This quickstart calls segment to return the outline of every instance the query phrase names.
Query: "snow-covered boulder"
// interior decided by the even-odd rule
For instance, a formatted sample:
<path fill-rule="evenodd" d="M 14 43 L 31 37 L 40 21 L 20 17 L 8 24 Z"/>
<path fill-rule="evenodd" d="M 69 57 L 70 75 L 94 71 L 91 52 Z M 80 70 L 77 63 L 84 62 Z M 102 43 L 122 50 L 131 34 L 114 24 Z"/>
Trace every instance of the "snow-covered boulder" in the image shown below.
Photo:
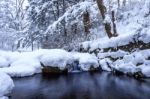
<path fill-rule="evenodd" d="M 14 84 L 12 80 L 7 74 L 0 72 L 0 99 L 6 99 L 8 98 L 4 96 L 6 95 L 7 96 L 10 92 L 11 94 L 12 89 L 14 88 Z"/>
<path fill-rule="evenodd" d="M 120 71 L 126 74 L 129 73 L 134 73 L 139 71 L 134 64 L 130 63 L 125 64 L 123 63 L 115 67 L 115 69 Z"/>
<path fill-rule="evenodd" d="M 0 99 L 9 99 L 9 98 L 5 96 L 1 96 L 3 97 L 0 97 Z"/>
<path fill-rule="evenodd" d="M 113 37 L 109 39 L 105 37 L 103 38 L 98 39 L 93 41 L 87 41 L 80 44 L 80 51 L 83 52 L 90 52 L 95 53 L 95 52 L 98 49 L 100 51 L 106 52 L 111 51 L 116 51 L 120 49 L 121 50 L 132 52 L 133 51 L 136 49 L 142 49 L 140 50 L 146 49 L 150 49 L 150 38 L 149 40 L 150 35 L 149 32 L 144 33 L 140 33 L 134 32 L 136 33 L 130 33 L 122 35 L 116 36 L 118 37 Z"/>
<path fill-rule="evenodd" d="M 111 67 L 110 67 L 112 63 L 112 61 L 108 58 L 103 58 L 105 59 L 101 59 L 99 62 L 100 66 L 101 66 L 102 70 L 107 71 L 111 71 Z"/>
<path fill-rule="evenodd" d="M 66 72 L 70 71 L 71 72 L 75 70 L 75 69 L 79 69 L 81 71 L 87 71 L 98 70 L 99 66 L 97 57 L 94 55 L 93 55 L 86 53 L 81 53 L 73 52 L 71 53 L 67 52 L 64 50 L 52 49 L 54 50 L 51 50 L 47 53 L 42 56 L 41 56 L 40 60 L 41 64 L 44 68 L 43 67 L 43 72 L 62 72 L 62 71 Z M 77 67 L 79 68 L 76 68 Z"/>
<path fill-rule="evenodd" d="M 0 64 L 2 64 L 3 68 L 0 68 L 0 72 L 4 72 L 13 77 L 19 77 L 30 76 L 37 73 L 41 73 L 42 69 L 44 73 L 45 72 L 54 72 L 58 73 L 72 71 L 71 68 L 75 69 L 74 67 L 80 67 L 75 70 L 86 71 L 97 70 L 99 67 L 97 56 L 86 53 L 68 52 L 62 49 L 41 49 L 36 51 L 30 52 L 24 52 L 20 53 L 16 52 L 0 52 L 0 56 L 3 58 Z M 9 67 L 7 66 L 9 63 Z"/>
<path fill-rule="evenodd" d="M 4 57 L 0 56 L 0 68 L 7 67 L 9 66 L 9 64 L 8 60 Z"/>
<path fill-rule="evenodd" d="M 149 66 L 143 65 L 138 68 L 141 68 L 142 73 L 146 76 L 144 77 L 150 77 L 150 64 Z"/>
<path fill-rule="evenodd" d="M 18 55 L 14 54 L 14 55 L 12 58 L 10 55 L 11 60 L 10 64 L 11 63 L 9 67 L 1 68 L 0 67 L 0 71 L 4 72 L 13 77 L 19 77 L 30 76 L 36 73 L 40 73 L 41 71 L 41 66 L 39 61 L 35 56 L 33 53 L 29 52 L 23 52 L 25 53 L 21 53 Z"/>
<path fill-rule="evenodd" d="M 86 53 L 73 53 L 74 59 L 79 62 L 78 66 L 81 70 L 82 71 L 90 71 L 99 70 L 98 58 L 94 55 L 93 55 Z"/>
<path fill-rule="evenodd" d="M 43 72 L 52 73 L 59 73 L 65 71 L 67 71 L 68 67 L 69 66 L 73 63 L 73 59 L 72 54 L 71 54 L 68 52 L 64 50 L 58 49 L 51 49 L 53 50 L 49 50 L 48 53 L 43 54 L 40 59 L 41 64 L 43 67 Z"/>

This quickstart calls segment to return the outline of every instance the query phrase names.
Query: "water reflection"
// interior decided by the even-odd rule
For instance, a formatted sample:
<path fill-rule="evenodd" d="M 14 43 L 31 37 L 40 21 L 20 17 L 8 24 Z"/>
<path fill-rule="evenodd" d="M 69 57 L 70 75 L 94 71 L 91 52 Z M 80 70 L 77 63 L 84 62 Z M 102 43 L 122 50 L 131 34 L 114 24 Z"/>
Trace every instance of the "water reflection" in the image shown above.
<path fill-rule="evenodd" d="M 127 76 L 122 76 L 116 77 L 109 73 L 101 72 L 103 73 L 82 73 L 65 75 L 57 76 L 43 76 L 39 74 L 32 77 L 22 78 L 14 78 L 14 81 L 16 86 L 12 94 L 12 95 L 11 99 L 150 99 L 150 81 L 138 81 L 131 78 L 125 77 Z"/>

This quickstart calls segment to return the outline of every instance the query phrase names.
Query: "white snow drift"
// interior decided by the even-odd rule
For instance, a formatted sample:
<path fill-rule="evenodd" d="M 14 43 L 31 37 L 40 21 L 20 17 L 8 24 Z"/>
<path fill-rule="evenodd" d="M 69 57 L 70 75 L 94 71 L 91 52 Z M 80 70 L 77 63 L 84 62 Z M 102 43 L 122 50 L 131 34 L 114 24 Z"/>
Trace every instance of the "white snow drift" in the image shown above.
<path fill-rule="evenodd" d="M 8 98 L 4 96 L 8 94 L 12 91 L 13 87 L 14 89 L 14 84 L 12 80 L 7 74 L 0 72 L 0 99 L 6 99 Z"/>
<path fill-rule="evenodd" d="M 74 61 L 78 60 L 79 62 L 79 66 L 83 71 L 87 71 L 91 68 L 90 67 L 96 68 L 99 66 L 98 63 L 97 57 L 93 55 L 91 55 L 87 53 L 70 53 L 64 50 L 59 49 L 55 49 L 47 50 L 42 49 L 32 52 L 25 52 L 21 53 L 13 52 L 0 52 L 0 57 L 4 58 L 5 61 L 3 62 L 0 68 L 0 71 L 4 72 L 14 77 L 15 76 L 19 77 L 28 76 L 32 75 L 36 73 L 40 73 L 42 68 L 41 63 L 45 66 L 57 67 L 61 70 L 67 68 L 67 65 L 71 65 Z"/>
<path fill-rule="evenodd" d="M 143 73 L 146 77 L 150 77 L 150 60 L 147 58 L 150 58 L 150 51 L 149 49 L 147 50 L 137 51 L 130 54 L 127 52 L 122 51 L 120 50 L 116 52 L 110 52 L 100 53 L 98 54 L 99 60 L 99 62 L 103 70 L 110 71 L 112 71 L 112 69 L 115 69 L 120 71 L 126 74 L 127 73 L 132 73 L 139 72 L 139 71 Z M 106 57 L 116 58 L 118 60 L 114 61 L 113 61 L 109 58 Z"/>

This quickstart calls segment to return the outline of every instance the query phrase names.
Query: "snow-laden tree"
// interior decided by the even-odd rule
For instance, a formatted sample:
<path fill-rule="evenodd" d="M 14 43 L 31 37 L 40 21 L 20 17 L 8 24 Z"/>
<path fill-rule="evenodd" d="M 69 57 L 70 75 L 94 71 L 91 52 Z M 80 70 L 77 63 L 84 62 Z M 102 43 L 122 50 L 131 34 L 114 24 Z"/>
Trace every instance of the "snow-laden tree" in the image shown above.
<path fill-rule="evenodd" d="M 77 42 L 86 40 L 87 36 L 87 34 L 90 34 L 90 29 L 92 29 L 92 27 L 96 26 L 101 22 L 98 22 L 99 18 L 97 16 L 97 7 L 93 1 L 94 0 L 81 1 L 83 0 L 48 0 L 50 1 L 41 0 L 35 1 L 37 0 L 30 0 L 29 2 L 30 6 L 28 10 L 30 12 L 28 12 L 30 24 L 27 30 L 26 34 L 28 34 L 25 41 L 27 41 L 27 45 L 39 45 L 43 48 L 61 48 L 65 46 L 74 45 L 73 42 L 75 42 L 75 44 L 79 44 Z"/>
<path fill-rule="evenodd" d="M 143 1 L 121 0 L 28 0 L 29 2 L 29 6 L 27 10 L 28 20 L 28 26 L 23 33 L 25 35 L 22 39 L 23 45 L 28 46 L 32 46 L 32 50 L 34 47 L 49 48 L 62 48 L 68 46 L 74 46 L 74 44 L 78 44 L 79 42 L 87 40 L 91 40 L 91 38 L 96 38 L 94 33 L 97 32 L 97 34 L 108 34 L 107 36 L 111 37 L 116 36 L 119 34 L 119 28 L 117 28 L 118 23 L 125 20 L 123 14 L 127 12 L 129 10 L 133 9 L 133 8 L 132 4 L 140 2 L 144 2 Z"/>
<path fill-rule="evenodd" d="M 15 18 L 15 11 L 14 2 L 11 0 L 1 0 L 0 3 L 0 36 L 1 34 L 0 39 L 1 44 L 0 45 L 3 50 L 3 48 L 6 49 L 13 49 L 14 45 L 14 43 L 13 43 L 15 39 L 14 35 L 15 33 L 15 28 L 17 27 L 14 20 Z"/>
<path fill-rule="evenodd" d="M 17 49 L 18 41 L 18 40 L 22 34 L 21 35 L 21 31 L 25 28 L 26 25 L 24 20 L 25 18 L 25 9 L 24 11 L 23 6 L 24 0 L 1 0 L 0 3 L 0 31 L 1 29 L 0 34 L 1 35 L 0 38 L 1 43 L 0 45 L 1 47 L 0 48 L 3 49 L 11 50 L 15 50 Z"/>

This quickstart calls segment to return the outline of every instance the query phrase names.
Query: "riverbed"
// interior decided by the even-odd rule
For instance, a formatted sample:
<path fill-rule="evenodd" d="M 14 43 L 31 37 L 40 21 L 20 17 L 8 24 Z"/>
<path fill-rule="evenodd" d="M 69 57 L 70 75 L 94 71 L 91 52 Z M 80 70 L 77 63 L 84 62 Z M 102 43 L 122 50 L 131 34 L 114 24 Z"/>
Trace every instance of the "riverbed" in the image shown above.
<path fill-rule="evenodd" d="M 138 80 L 125 76 L 116 76 L 110 73 L 106 72 L 102 72 L 92 73 L 85 72 L 83 73 L 73 73 L 66 75 L 46 75 L 38 74 L 30 77 L 18 78 L 13 78 L 15 86 L 15 87 L 11 95 L 10 99 L 150 99 L 150 79 L 144 80 Z"/>

